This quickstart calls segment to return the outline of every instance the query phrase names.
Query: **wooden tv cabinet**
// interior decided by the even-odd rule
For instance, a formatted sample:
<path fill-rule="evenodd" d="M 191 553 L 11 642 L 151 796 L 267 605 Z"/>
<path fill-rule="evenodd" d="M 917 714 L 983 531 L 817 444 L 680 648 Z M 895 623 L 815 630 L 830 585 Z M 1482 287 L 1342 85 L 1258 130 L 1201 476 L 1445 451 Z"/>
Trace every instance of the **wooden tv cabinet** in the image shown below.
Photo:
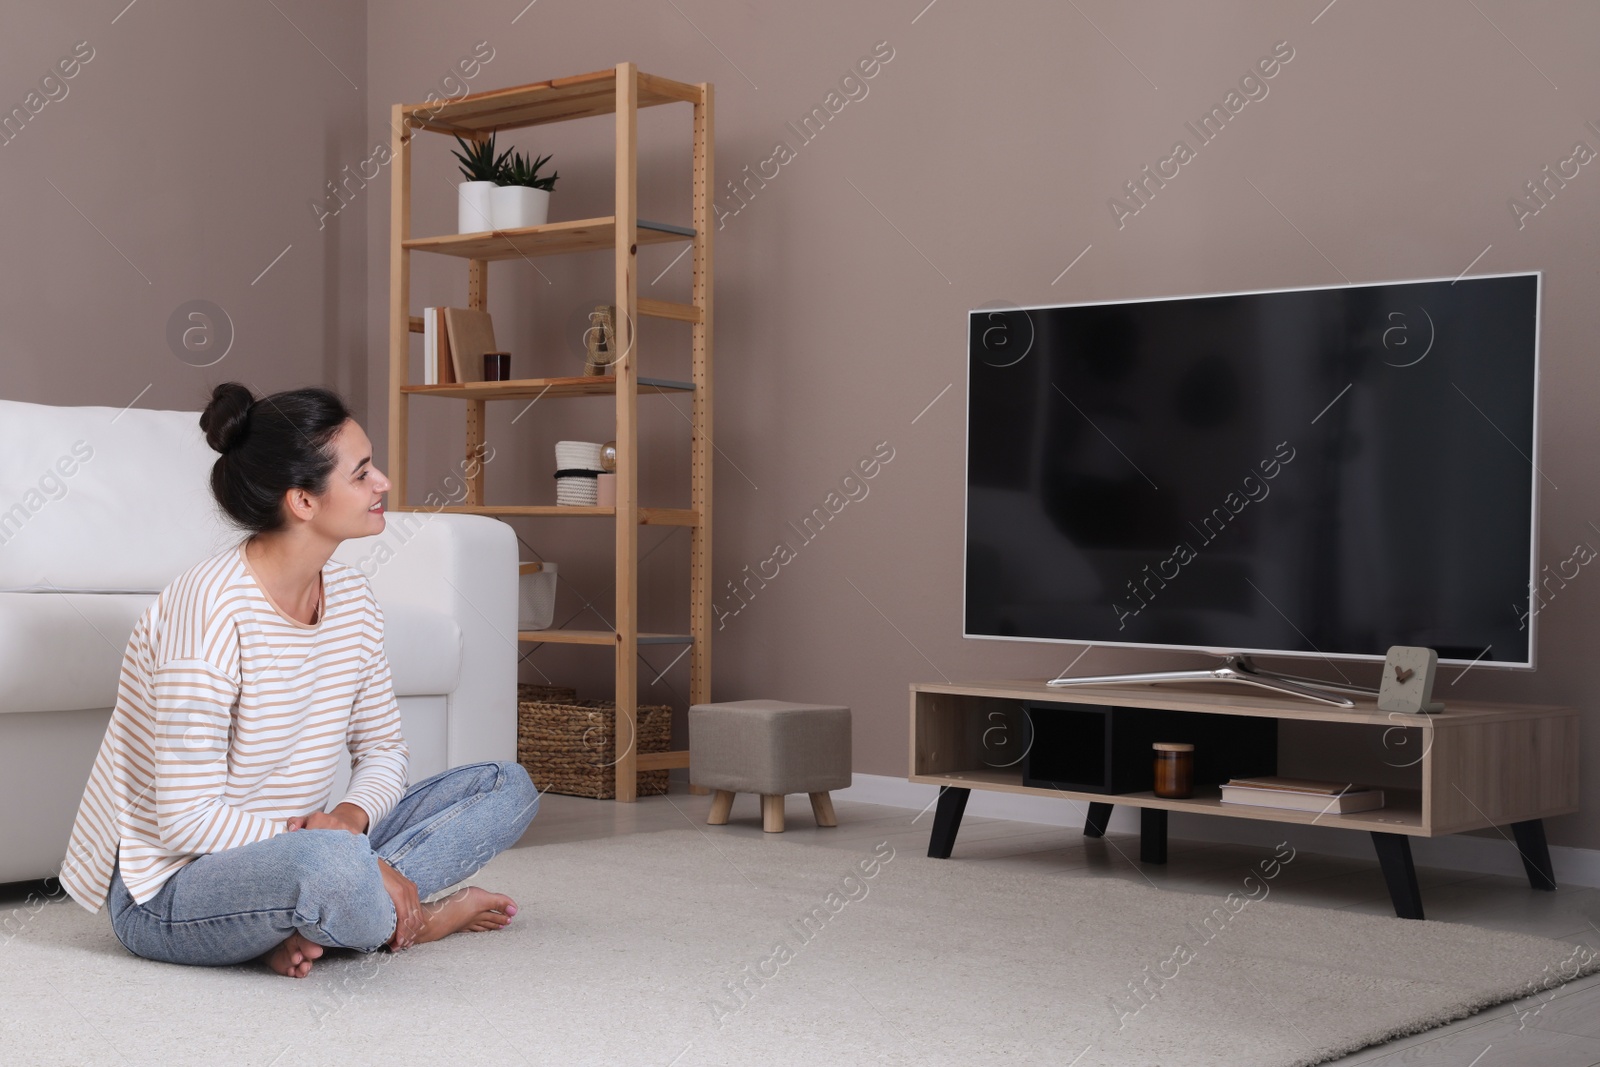
<path fill-rule="evenodd" d="M 1041 679 L 910 685 L 910 781 L 941 786 L 928 855 L 949 858 L 971 789 L 1056 797 L 1088 804 L 1084 834 L 1102 836 L 1116 803 L 1141 808 L 1141 861 L 1165 863 L 1168 811 L 1344 828 L 1370 833 L 1398 916 L 1421 919 L 1423 912 L 1409 845 L 1410 837 L 1430 837 L 1490 827 L 1510 832 L 1534 889 L 1555 889 L 1542 818 L 1578 811 L 1578 717 L 1576 708 L 1449 701 L 1442 713 L 1416 716 L 1378 711 L 1373 697 L 1356 697 L 1352 710 L 1299 702 L 1237 686 L 1121 685 L 1050 688 Z M 1197 784 L 1192 799 L 1162 799 L 1151 792 L 1111 793 L 1025 786 L 1022 765 L 1030 738 L 1024 704 L 1085 705 L 1276 719 L 1279 775 L 1352 781 L 1384 788 L 1386 807 L 1353 814 L 1326 814 L 1222 803 L 1217 785 Z"/>

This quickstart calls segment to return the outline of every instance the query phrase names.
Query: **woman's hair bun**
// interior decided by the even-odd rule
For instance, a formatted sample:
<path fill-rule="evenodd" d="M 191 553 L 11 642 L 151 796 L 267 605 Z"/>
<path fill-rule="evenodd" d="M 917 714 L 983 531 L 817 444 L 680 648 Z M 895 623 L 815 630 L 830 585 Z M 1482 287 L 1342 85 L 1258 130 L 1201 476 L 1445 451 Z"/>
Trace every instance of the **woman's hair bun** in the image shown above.
<path fill-rule="evenodd" d="M 249 413 L 256 398 L 248 387 L 238 382 L 226 382 L 215 387 L 210 401 L 201 415 L 200 424 L 208 443 L 215 451 L 225 454 L 240 445 L 247 434 Z"/>
<path fill-rule="evenodd" d="M 235 381 L 216 385 L 199 421 L 210 447 L 223 454 L 211 464 L 210 489 L 223 514 L 240 529 L 258 535 L 286 530 L 291 524 L 284 495 L 291 489 L 301 489 L 318 498 L 326 494 L 338 457 L 334 440 L 353 416 L 340 395 L 322 387 L 306 387 L 255 397 L 249 388 Z"/>

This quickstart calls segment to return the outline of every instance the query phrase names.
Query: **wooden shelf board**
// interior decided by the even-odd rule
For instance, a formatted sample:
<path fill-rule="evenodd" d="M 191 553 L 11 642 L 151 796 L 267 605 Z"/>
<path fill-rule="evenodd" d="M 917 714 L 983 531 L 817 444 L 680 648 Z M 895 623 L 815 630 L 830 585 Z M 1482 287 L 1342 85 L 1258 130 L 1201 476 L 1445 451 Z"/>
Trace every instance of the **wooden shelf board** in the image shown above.
<path fill-rule="evenodd" d="M 640 315 L 674 320 L 692 323 L 702 322 L 702 310 L 694 305 L 640 297 L 637 301 L 637 307 Z"/>
<path fill-rule="evenodd" d="M 426 505 L 390 507 L 393 512 L 421 512 L 530 517 L 614 517 L 616 510 L 612 507 L 564 506 L 560 505 L 447 505 L 435 507 Z M 691 509 L 643 507 L 639 509 L 639 525 L 676 526 L 698 526 L 698 515 Z"/>
<path fill-rule="evenodd" d="M 444 133 L 482 133 L 614 113 L 616 109 L 616 70 L 608 69 L 521 86 L 469 94 L 455 100 L 403 106 L 403 115 L 416 127 Z M 640 72 L 638 78 L 637 104 L 641 108 L 699 99 L 699 87 Z"/>
<path fill-rule="evenodd" d="M 679 768 L 686 768 L 690 766 L 690 749 L 653 753 L 639 753 L 636 759 L 636 769 L 640 771 Z"/>
<path fill-rule="evenodd" d="M 640 508 L 640 525 L 675 526 L 695 527 L 699 525 L 699 515 L 692 509 L 646 508 Z"/>
<path fill-rule="evenodd" d="M 434 385 L 402 385 L 403 394 L 476 400 L 495 399 L 531 399 L 582 396 L 614 396 L 616 391 L 616 377 L 612 375 L 600 376 L 572 376 Z M 640 377 L 635 383 L 640 394 L 653 394 L 694 391 L 693 383 L 672 380 Z"/>
<path fill-rule="evenodd" d="M 476 260 L 501 260 L 614 249 L 616 237 L 615 216 L 549 223 L 542 226 L 412 238 L 400 243 L 405 250 L 437 253 Z M 636 230 L 636 243 L 643 245 L 691 240 L 694 234 L 681 232 L 684 228 L 639 220 Z"/>
<path fill-rule="evenodd" d="M 555 643 L 601 645 L 615 645 L 618 640 L 617 632 L 610 630 L 563 629 L 523 630 L 518 633 L 519 641 L 525 643 Z M 663 645 L 693 644 L 693 635 L 683 634 L 650 633 L 640 632 L 637 636 L 638 645 L 665 644 Z"/>
<path fill-rule="evenodd" d="M 910 775 L 909 780 L 917 783 L 947 785 L 1079 801 L 1154 808 L 1209 815 L 1422 836 L 1432 836 L 1423 824 L 1421 794 L 1418 790 L 1385 788 L 1386 808 L 1347 814 L 1326 814 L 1249 805 L 1222 804 L 1217 786 L 1197 787 L 1195 797 L 1182 800 L 1159 798 L 1152 793 L 1110 794 L 1075 792 L 1023 785 L 1019 770 L 974 769 L 966 771 Z"/>

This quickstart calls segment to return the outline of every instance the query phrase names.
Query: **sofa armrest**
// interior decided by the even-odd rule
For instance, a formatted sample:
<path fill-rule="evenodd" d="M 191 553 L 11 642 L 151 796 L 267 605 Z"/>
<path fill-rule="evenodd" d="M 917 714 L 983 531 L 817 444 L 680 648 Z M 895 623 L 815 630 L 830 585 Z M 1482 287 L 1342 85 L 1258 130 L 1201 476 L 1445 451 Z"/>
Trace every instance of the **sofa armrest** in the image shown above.
<path fill-rule="evenodd" d="M 388 513 L 384 534 L 344 541 L 332 556 L 368 575 L 380 607 L 403 602 L 437 610 L 456 621 L 462 634 L 461 672 L 453 691 L 447 694 L 447 765 L 453 767 L 476 762 L 516 759 L 518 645 L 517 641 L 518 543 L 511 526 L 490 517 L 424 511 Z"/>

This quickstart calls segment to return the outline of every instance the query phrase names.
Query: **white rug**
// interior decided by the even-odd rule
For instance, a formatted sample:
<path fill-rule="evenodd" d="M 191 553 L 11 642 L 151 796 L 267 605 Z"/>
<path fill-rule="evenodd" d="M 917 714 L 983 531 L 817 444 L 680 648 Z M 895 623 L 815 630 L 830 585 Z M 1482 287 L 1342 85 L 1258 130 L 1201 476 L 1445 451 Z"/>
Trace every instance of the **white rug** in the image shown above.
<path fill-rule="evenodd" d="M 1392 919 L 1254 900 L 1270 882 L 1261 871 L 1231 899 L 1154 890 L 1118 879 L 1021 873 L 978 862 L 934 861 L 907 848 L 824 849 L 776 836 L 755 839 L 686 829 L 510 850 L 471 881 L 515 895 L 522 911 L 506 931 L 460 935 L 403 953 L 323 959 L 306 980 L 287 980 L 255 967 L 189 968 L 142 961 L 121 949 L 104 914 L 92 917 L 70 901 L 14 905 L 0 930 L 0 1062 L 9 1065 L 455 1065 L 961 1064 L 1046 1062 L 1088 1067 L 1284 1067 L 1318 1062 L 1393 1036 L 1419 1031 L 1598 968 L 1566 943 L 1457 925 Z"/>

